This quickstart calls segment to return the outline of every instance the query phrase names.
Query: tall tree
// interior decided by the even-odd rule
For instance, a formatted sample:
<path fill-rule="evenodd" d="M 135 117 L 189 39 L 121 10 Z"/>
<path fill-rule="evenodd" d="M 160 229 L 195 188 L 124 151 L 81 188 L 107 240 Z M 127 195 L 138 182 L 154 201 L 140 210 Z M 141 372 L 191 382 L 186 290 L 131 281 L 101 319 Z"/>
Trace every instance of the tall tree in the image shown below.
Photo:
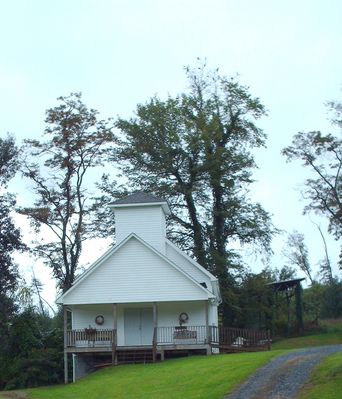
<path fill-rule="evenodd" d="M 333 275 L 331 263 L 326 240 L 321 228 L 319 224 L 313 222 L 317 228 L 320 234 L 323 244 L 325 257 L 319 262 L 320 269 L 321 279 L 324 283 L 332 284 L 334 280 Z"/>
<path fill-rule="evenodd" d="M 218 276 L 223 290 L 228 292 L 232 282 L 231 274 L 241 263 L 238 253 L 233 250 L 233 244 L 254 244 L 269 251 L 271 237 L 273 232 L 269 215 L 260 205 L 251 201 L 248 194 L 248 188 L 253 181 L 251 172 L 256 167 L 252 153 L 252 149 L 265 145 L 265 134 L 254 124 L 255 120 L 266 114 L 265 109 L 258 99 L 251 96 L 247 87 L 241 85 L 237 80 L 221 76 L 218 71 L 208 71 L 205 65 L 195 69 L 186 68 L 189 90 L 179 95 L 162 100 L 155 96 L 146 103 L 137 105 L 136 116 L 127 120 L 120 118 L 115 125 L 122 133 L 113 159 L 121 161 L 123 173 L 128 177 L 129 184 L 126 190 L 146 190 L 167 198 L 173 210 L 168 233 L 184 248 L 192 251 L 198 262 Z M 118 195 L 111 188 L 111 183 L 106 176 L 102 188 L 107 194 Z"/>
<path fill-rule="evenodd" d="M 5 139 L 1 138 L 0 139 L 0 183 L 2 186 L 6 186 L 8 182 L 14 175 L 17 170 L 18 166 L 18 150 L 15 144 L 15 141 L 13 137 L 8 135 Z"/>
<path fill-rule="evenodd" d="M 312 272 L 309 260 L 309 256 L 307 247 L 305 243 L 304 236 L 303 234 L 297 231 L 293 231 L 288 237 L 285 250 L 283 252 L 286 257 L 290 263 L 290 267 L 297 267 L 304 272 L 309 279 L 311 284 L 315 283 L 312 277 Z"/>
<path fill-rule="evenodd" d="M 18 282 L 19 277 L 17 267 L 13 260 L 13 253 L 24 248 L 22 243 L 19 229 L 15 225 L 11 213 L 15 206 L 15 197 L 8 193 L 0 195 L 0 335 L 1 339 L 0 352 L 0 376 L 3 374 L 6 362 L 5 360 L 10 351 L 9 334 L 9 327 L 15 315 L 17 308 L 14 295 Z M 0 187 L 1 191 L 5 190 L 8 182 L 15 174 L 17 167 L 17 161 L 18 151 L 13 138 L 9 136 L 6 138 L 0 138 Z M 2 378 L 0 377 L 0 389 L 2 384 Z"/>
<path fill-rule="evenodd" d="M 282 150 L 282 154 L 286 157 L 288 161 L 301 160 L 304 166 L 308 168 L 312 173 L 313 177 L 308 178 L 305 183 L 304 197 L 308 202 L 304 209 L 304 213 L 313 212 L 327 217 L 329 224 L 329 232 L 333 235 L 336 240 L 341 240 L 342 234 L 342 139 L 330 133 L 324 134 L 319 131 L 306 132 L 298 132 L 293 138 L 292 145 L 287 147 Z M 328 103 L 335 116 L 331 121 L 341 132 L 342 124 L 342 103 Z"/>
<path fill-rule="evenodd" d="M 14 251 L 23 248 L 19 230 L 14 224 L 11 213 L 15 206 L 15 199 L 13 195 L 7 193 L 0 196 L 0 285 L 0 315 L 6 317 L 7 313 L 6 306 L 14 307 L 11 297 L 17 284 L 18 274 L 17 268 L 12 257 Z M 15 144 L 13 137 L 9 136 L 6 139 L 0 138 L 0 185 L 1 189 L 5 189 L 9 180 L 14 176 L 17 168 L 17 164 L 18 150 Z"/>
<path fill-rule="evenodd" d="M 81 99 L 81 93 L 74 93 L 69 96 L 59 98 L 60 105 L 47 110 L 45 135 L 47 141 L 27 140 L 24 145 L 28 155 L 23 163 L 22 170 L 23 175 L 31 180 L 36 196 L 36 200 L 33 207 L 22 208 L 21 213 L 28 216 L 38 232 L 44 225 L 52 232 L 55 240 L 41 243 L 35 246 L 34 251 L 45 259 L 45 263 L 51 267 L 61 289 L 65 291 L 71 286 L 75 278 L 83 243 L 91 234 L 93 229 L 90 223 L 91 214 L 94 210 L 88 189 L 90 184 L 86 179 L 91 169 L 103 164 L 105 158 L 106 146 L 113 141 L 111 121 L 98 120 L 98 112 L 93 109 L 88 109 Z"/>

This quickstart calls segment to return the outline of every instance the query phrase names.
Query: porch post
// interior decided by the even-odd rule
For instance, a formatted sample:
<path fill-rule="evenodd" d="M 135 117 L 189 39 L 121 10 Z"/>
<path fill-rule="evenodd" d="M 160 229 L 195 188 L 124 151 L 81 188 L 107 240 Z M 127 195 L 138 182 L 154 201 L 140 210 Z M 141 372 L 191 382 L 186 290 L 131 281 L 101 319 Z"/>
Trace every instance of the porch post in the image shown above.
<path fill-rule="evenodd" d="M 209 300 L 205 300 L 205 319 L 206 337 L 206 343 L 209 345 L 211 345 L 210 333 L 209 328 Z"/>
<path fill-rule="evenodd" d="M 68 363 L 67 344 L 67 308 L 64 304 L 63 309 L 63 313 L 64 321 L 63 319 L 64 325 L 64 383 L 67 384 L 68 382 Z"/>
<path fill-rule="evenodd" d="M 157 317 L 157 302 L 153 302 L 153 323 L 154 327 L 157 327 L 158 326 Z"/>
<path fill-rule="evenodd" d="M 117 364 L 117 357 L 116 353 L 117 341 L 117 305 L 115 302 L 113 305 L 113 333 L 112 352 L 112 364 Z"/>
<path fill-rule="evenodd" d="M 157 329 L 158 325 L 157 314 L 157 302 L 153 302 L 153 324 L 154 328 L 153 335 L 153 339 L 152 343 L 153 349 L 152 347 L 153 355 L 153 362 L 156 362 L 157 358 Z"/>

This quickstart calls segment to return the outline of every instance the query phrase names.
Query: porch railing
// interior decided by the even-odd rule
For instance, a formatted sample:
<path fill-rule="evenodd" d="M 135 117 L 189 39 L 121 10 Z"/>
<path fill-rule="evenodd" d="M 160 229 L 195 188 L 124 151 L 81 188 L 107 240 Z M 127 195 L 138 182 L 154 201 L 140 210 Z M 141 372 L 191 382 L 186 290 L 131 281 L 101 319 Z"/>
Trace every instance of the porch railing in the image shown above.
<path fill-rule="evenodd" d="M 228 327 L 222 327 L 210 326 L 210 340 L 211 344 L 216 345 L 220 347 L 235 350 L 240 350 L 244 349 L 246 350 L 254 348 L 257 349 L 270 349 L 271 340 L 269 331 L 263 331 L 248 329 L 244 329 Z"/>
<path fill-rule="evenodd" d="M 203 325 L 199 326 L 179 326 L 155 327 L 153 331 L 153 338 L 151 343 L 155 351 L 157 345 L 199 345 L 208 344 L 232 351 L 247 350 L 255 350 L 270 349 L 270 335 L 268 331 L 259 331 L 255 330 L 226 327 L 206 326 Z M 117 347 L 117 334 L 115 329 L 98 329 L 87 328 L 83 329 L 66 330 L 66 347 L 112 347 L 114 352 Z"/>
<path fill-rule="evenodd" d="M 67 347 L 105 347 L 112 346 L 115 341 L 116 335 L 116 331 L 111 329 L 96 329 L 86 328 L 84 329 L 79 329 L 67 330 L 66 339 L 67 337 Z"/>
<path fill-rule="evenodd" d="M 206 326 L 176 326 L 174 327 L 156 327 L 156 341 L 158 345 L 177 344 L 203 344 L 209 342 L 209 331 Z"/>

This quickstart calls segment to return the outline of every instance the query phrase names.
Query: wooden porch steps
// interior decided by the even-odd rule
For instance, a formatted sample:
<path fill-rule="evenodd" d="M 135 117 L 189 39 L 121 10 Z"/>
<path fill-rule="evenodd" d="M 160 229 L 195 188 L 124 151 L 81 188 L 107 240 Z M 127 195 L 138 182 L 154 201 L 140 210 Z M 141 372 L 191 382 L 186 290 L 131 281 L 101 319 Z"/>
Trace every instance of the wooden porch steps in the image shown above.
<path fill-rule="evenodd" d="M 117 357 L 117 363 L 119 364 L 123 364 L 152 363 L 153 361 L 153 353 L 152 349 L 148 348 L 146 349 L 125 349 L 123 350 L 117 349 L 116 353 Z"/>

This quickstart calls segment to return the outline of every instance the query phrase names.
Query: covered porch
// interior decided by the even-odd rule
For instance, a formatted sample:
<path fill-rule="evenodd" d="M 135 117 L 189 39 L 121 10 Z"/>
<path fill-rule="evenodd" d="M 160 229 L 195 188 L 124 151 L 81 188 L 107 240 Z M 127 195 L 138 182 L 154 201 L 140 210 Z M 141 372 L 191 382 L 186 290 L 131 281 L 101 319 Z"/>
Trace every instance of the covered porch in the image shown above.
<path fill-rule="evenodd" d="M 116 341 L 117 346 L 130 346 L 151 345 L 156 327 L 163 327 L 157 333 L 155 339 L 162 343 L 174 343 L 174 336 L 177 341 L 177 336 L 185 336 L 181 331 L 192 327 L 193 332 L 188 334 L 188 339 L 195 339 L 198 343 L 208 339 L 206 332 L 210 326 L 217 326 L 217 319 L 216 304 L 208 300 L 200 301 L 184 301 L 141 303 L 90 304 L 86 305 L 70 305 L 64 307 L 65 341 L 66 347 L 73 346 L 77 347 L 86 346 L 108 346 L 109 342 Z"/>
<path fill-rule="evenodd" d="M 118 355 L 124 351 L 151 351 L 152 362 L 159 358 L 163 360 L 165 351 L 190 350 L 203 350 L 206 354 L 211 354 L 210 339 L 210 326 L 217 326 L 217 318 L 216 305 L 207 300 L 202 301 L 185 301 L 142 303 L 125 303 L 103 304 L 75 305 L 64 306 L 64 340 L 65 364 L 67 364 L 67 357 L 69 353 L 77 354 L 86 353 L 112 353 L 112 364 L 118 364 Z"/>
<path fill-rule="evenodd" d="M 76 353 L 89 352 L 115 352 L 116 350 L 151 349 L 157 353 L 161 353 L 166 350 L 201 349 L 214 348 L 227 349 L 231 352 L 246 350 L 258 350 L 270 349 L 270 345 L 271 341 L 269 331 L 258 331 L 228 327 L 206 326 L 175 326 L 171 327 L 154 327 L 151 341 L 147 344 L 125 345 L 118 345 L 117 338 L 117 331 L 105 329 L 92 329 L 66 330 L 66 352 Z"/>
<path fill-rule="evenodd" d="M 117 338 L 117 330 L 113 329 L 104 329 L 90 328 L 66 330 L 66 345 L 65 350 L 70 353 L 95 352 L 111 352 L 115 353 L 116 350 L 151 348 L 160 353 L 164 350 L 191 349 L 207 349 L 212 341 L 212 327 L 203 325 L 201 326 L 183 326 L 153 327 L 153 331 L 151 335 L 151 341 L 142 343 L 138 342 L 127 345 L 119 345 Z"/>
<path fill-rule="evenodd" d="M 68 306 L 64 306 L 64 344 L 65 378 L 66 383 L 68 377 L 67 370 L 68 354 L 79 356 L 104 356 L 113 364 L 128 362 L 130 355 L 132 362 L 153 362 L 177 352 L 183 352 L 205 353 L 209 355 L 213 353 L 258 350 L 264 350 L 269 348 L 270 341 L 269 334 L 257 331 L 237 329 L 226 327 L 217 327 L 217 313 L 213 307 L 217 306 L 209 301 L 178 301 L 178 302 L 106 304 Z"/>

